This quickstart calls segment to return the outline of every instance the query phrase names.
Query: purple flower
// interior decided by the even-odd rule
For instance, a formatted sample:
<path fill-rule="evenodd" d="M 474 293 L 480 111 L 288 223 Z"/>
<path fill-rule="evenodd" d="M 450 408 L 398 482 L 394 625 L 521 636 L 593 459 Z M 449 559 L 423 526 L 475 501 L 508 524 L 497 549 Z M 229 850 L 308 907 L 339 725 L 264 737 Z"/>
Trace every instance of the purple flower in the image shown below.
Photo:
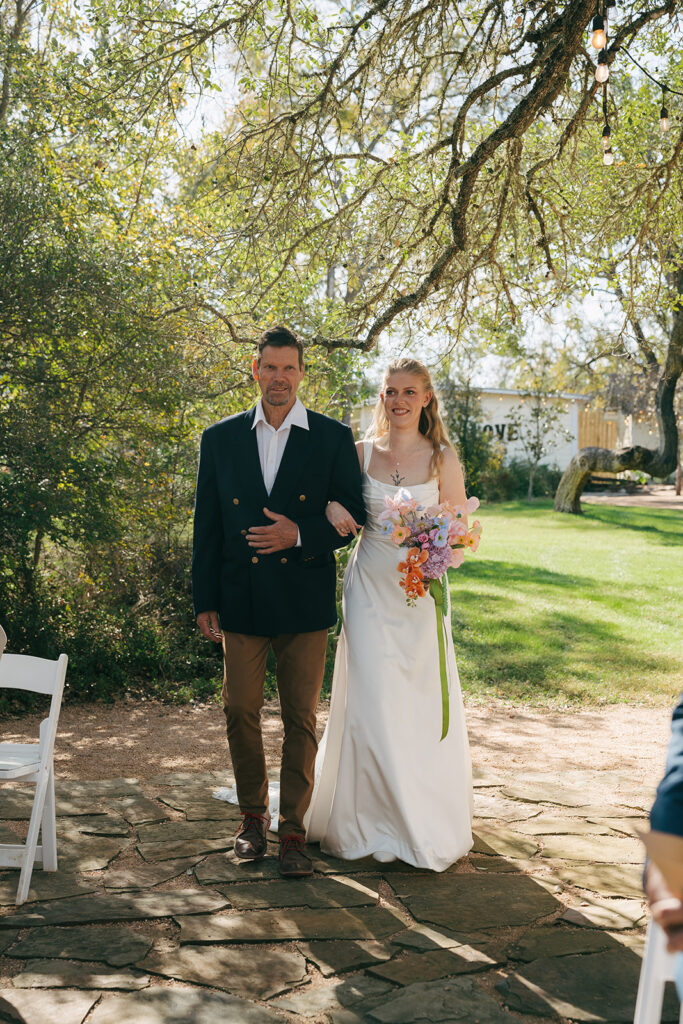
<path fill-rule="evenodd" d="M 432 548 L 429 557 L 422 567 L 423 575 L 428 579 L 433 579 L 440 578 L 447 570 L 451 564 L 451 549 L 448 545 L 438 548 Z"/>

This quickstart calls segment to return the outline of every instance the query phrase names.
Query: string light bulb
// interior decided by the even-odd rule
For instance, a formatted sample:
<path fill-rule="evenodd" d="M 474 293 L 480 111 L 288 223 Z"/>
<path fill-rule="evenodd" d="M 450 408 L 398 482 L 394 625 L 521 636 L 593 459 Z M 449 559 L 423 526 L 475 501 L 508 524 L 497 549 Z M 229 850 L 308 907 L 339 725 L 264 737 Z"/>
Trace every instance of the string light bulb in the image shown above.
<path fill-rule="evenodd" d="M 603 150 L 606 151 L 610 150 L 611 146 L 611 130 L 610 125 L 606 123 L 603 129 L 602 134 L 602 138 L 601 142 Z"/>
<path fill-rule="evenodd" d="M 660 129 L 662 133 L 667 133 L 670 129 L 670 122 L 666 106 L 662 106 L 660 113 Z"/>
<path fill-rule="evenodd" d="M 613 165 L 615 159 L 613 151 L 609 148 L 604 151 L 603 156 L 603 164 L 607 166 Z"/>
<path fill-rule="evenodd" d="M 592 31 L 591 44 L 595 50 L 601 50 L 606 46 L 607 38 L 605 28 L 605 23 L 603 17 L 598 13 L 594 18 L 592 24 Z"/>
<path fill-rule="evenodd" d="M 609 68 L 607 62 L 607 57 L 603 48 L 599 56 L 595 72 L 595 79 L 598 83 L 602 84 L 607 82 L 609 77 Z"/>

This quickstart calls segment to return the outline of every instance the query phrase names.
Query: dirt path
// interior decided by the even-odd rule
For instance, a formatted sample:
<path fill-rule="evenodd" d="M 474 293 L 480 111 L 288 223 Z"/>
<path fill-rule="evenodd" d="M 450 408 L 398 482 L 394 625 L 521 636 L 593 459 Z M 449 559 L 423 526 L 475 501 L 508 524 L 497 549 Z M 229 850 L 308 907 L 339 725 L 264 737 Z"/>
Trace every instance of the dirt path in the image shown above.
<path fill-rule="evenodd" d="M 604 504 L 628 507 L 637 507 L 659 509 L 666 509 L 683 511 L 683 495 L 676 495 L 674 487 L 670 485 L 652 485 L 636 493 L 616 492 L 609 491 L 583 494 L 581 500 L 589 504 Z"/>
<path fill-rule="evenodd" d="M 467 707 L 467 718 L 475 768 L 512 776 L 517 772 L 616 772 L 649 793 L 661 775 L 671 718 L 667 709 L 620 705 L 577 711 L 552 711 L 514 708 L 499 702 Z M 96 780 L 132 776 L 142 781 L 164 772 L 183 771 L 202 772 L 230 768 L 222 709 L 216 704 L 176 707 L 153 701 L 123 701 L 110 705 L 65 706 L 62 712 L 55 754 L 57 774 L 59 778 Z M 269 702 L 262 713 L 269 764 L 277 765 L 282 730 L 276 702 Z M 16 742 L 31 741 L 37 735 L 39 716 L 0 719 L 1 739 Z M 326 701 L 319 708 L 319 726 L 322 731 L 330 707 Z"/>

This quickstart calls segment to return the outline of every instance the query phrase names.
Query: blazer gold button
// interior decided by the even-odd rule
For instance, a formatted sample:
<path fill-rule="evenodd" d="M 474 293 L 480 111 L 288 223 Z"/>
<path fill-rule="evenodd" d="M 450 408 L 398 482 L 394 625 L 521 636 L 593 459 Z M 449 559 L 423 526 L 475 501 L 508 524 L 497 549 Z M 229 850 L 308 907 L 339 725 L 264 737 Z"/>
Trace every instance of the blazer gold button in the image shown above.
<path fill-rule="evenodd" d="M 284 557 L 280 559 L 282 564 L 286 564 L 287 563 L 287 559 L 288 558 Z"/>
<path fill-rule="evenodd" d="M 233 504 L 235 505 L 239 505 L 239 499 L 237 498 L 233 498 Z"/>
<path fill-rule="evenodd" d="M 246 529 L 242 529 L 241 532 L 242 535 L 246 537 L 247 531 Z"/>
<path fill-rule="evenodd" d="M 305 501 L 306 499 L 306 498 L 305 494 L 301 494 L 299 497 L 300 502 L 301 501 Z"/>
<path fill-rule="evenodd" d="M 259 563 L 258 562 L 259 560 L 257 556 L 253 556 L 251 560 L 253 564 Z"/>

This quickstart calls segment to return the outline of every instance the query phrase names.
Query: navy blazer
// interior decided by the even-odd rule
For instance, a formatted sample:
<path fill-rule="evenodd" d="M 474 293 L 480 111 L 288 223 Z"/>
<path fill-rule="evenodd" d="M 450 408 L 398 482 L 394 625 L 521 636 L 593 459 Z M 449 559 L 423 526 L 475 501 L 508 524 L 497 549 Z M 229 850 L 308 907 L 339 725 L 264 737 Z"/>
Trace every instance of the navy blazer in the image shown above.
<path fill-rule="evenodd" d="M 266 491 L 261 470 L 252 410 L 236 414 L 206 429 L 202 435 L 195 504 L 192 573 L 195 615 L 208 610 L 218 611 L 223 630 L 262 636 L 306 632 L 328 628 L 337 622 L 335 549 L 347 544 L 352 535 L 342 538 L 324 516 L 327 503 L 333 499 L 344 505 L 359 524 L 365 523 L 360 468 L 350 428 L 335 420 L 307 409 L 309 430 L 292 425 L 270 496 Z M 245 538 L 250 527 L 271 524 L 263 512 L 264 507 L 291 518 L 299 527 L 301 546 L 265 555 L 250 548 Z"/>
<path fill-rule="evenodd" d="M 654 805 L 651 810 L 650 823 L 653 830 L 664 832 L 683 837 L 683 697 L 673 713 L 672 732 L 668 750 L 665 775 L 659 785 Z"/>

